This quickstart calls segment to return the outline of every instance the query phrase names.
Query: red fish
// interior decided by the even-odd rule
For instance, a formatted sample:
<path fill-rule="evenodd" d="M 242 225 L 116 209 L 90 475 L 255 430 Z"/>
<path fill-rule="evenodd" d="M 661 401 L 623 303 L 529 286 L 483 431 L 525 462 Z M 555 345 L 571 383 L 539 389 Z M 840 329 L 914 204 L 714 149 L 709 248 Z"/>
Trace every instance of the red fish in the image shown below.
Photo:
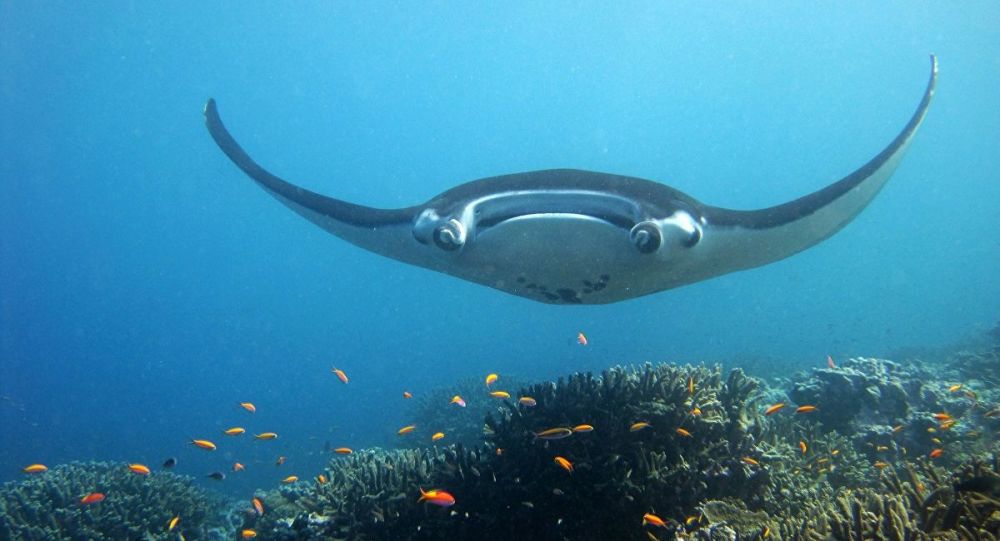
<path fill-rule="evenodd" d="M 106 496 L 103 493 L 95 492 L 87 495 L 83 497 L 79 500 L 80 505 L 89 505 L 93 504 L 98 503 L 104 500 Z"/>
<path fill-rule="evenodd" d="M 455 504 L 456 500 L 451 494 L 445 491 L 437 489 L 426 491 L 420 488 L 421 495 L 417 502 L 424 502 L 429 503 L 443 507 L 449 507 Z"/>
<path fill-rule="evenodd" d="M 347 384 L 349 380 L 346 374 L 343 370 L 336 368 L 332 368 L 332 372 L 339 378 L 342 383 Z"/>
<path fill-rule="evenodd" d="M 773 415 L 785 407 L 785 404 L 779 402 L 767 408 L 764 413 L 767 416 Z"/>

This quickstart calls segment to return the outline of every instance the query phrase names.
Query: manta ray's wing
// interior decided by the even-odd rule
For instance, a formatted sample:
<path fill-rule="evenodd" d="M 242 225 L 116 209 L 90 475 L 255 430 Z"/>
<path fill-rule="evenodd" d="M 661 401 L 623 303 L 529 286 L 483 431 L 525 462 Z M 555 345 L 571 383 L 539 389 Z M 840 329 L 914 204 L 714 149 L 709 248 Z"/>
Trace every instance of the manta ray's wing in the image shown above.
<path fill-rule="evenodd" d="M 938 70 L 936 57 L 932 55 L 930 77 L 920 104 L 905 127 L 887 147 L 867 163 L 846 177 L 818 191 L 798 199 L 776 206 L 758 210 L 742 211 L 703 206 L 704 219 L 713 230 L 714 242 L 726 245 L 714 247 L 716 253 L 726 252 L 729 265 L 726 272 L 758 266 L 788 257 L 818 243 L 834 234 L 854 219 L 874 198 L 884 186 L 898 165 L 924 119 L 936 88 Z"/>

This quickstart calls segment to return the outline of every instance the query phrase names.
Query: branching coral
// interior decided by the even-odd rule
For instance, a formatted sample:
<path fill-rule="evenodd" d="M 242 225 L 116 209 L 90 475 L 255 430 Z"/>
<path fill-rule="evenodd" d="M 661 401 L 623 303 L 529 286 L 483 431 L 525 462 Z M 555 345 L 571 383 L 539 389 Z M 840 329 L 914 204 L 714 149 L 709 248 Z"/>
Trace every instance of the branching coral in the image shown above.
<path fill-rule="evenodd" d="M 129 471 L 125 464 L 103 463 L 72 463 L 54 467 L 49 471 L 22 481 L 6 483 L 0 490 L 0 539 L 39 540 L 66 539 L 175 539 L 180 531 L 188 539 L 221 539 L 225 525 L 225 502 L 195 486 L 192 479 L 166 472 L 156 472 L 148 476 L 139 476 Z M 80 504 L 81 497 L 99 491 L 107 496 L 102 502 L 84 506 Z M 168 523 L 175 515 L 181 517 L 174 532 L 168 532 Z"/>

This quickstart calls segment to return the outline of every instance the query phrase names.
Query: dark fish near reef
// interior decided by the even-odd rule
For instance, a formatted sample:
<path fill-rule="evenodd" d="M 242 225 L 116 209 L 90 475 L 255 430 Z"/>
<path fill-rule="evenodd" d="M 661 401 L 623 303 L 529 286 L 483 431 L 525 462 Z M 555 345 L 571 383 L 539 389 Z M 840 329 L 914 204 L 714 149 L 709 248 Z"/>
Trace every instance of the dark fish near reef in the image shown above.
<path fill-rule="evenodd" d="M 843 229 L 869 205 L 893 174 L 921 124 L 931 102 L 937 79 L 937 61 L 932 55 L 930 75 L 920 103 L 900 133 L 870 161 L 842 179 L 801 198 L 760 210 L 734 210 L 707 205 L 680 191 L 653 181 L 615 174 L 569 169 L 553 169 L 518 173 L 477 180 L 454 187 L 419 205 L 396 209 L 378 209 L 334 199 L 294 185 L 265 170 L 244 151 L 222 123 L 214 100 L 207 100 L 204 110 L 207 129 L 218 146 L 233 163 L 282 204 L 334 235 L 368 251 L 539 302 L 566 305 L 615 303 L 778 261 L 812 247 Z"/>
<path fill-rule="evenodd" d="M 218 471 L 208 474 L 207 477 L 219 481 L 225 480 L 226 476 L 224 473 Z"/>
<path fill-rule="evenodd" d="M 173 457 L 170 457 L 163 462 L 162 467 L 166 469 L 169 469 L 174 467 L 177 463 L 177 459 Z"/>

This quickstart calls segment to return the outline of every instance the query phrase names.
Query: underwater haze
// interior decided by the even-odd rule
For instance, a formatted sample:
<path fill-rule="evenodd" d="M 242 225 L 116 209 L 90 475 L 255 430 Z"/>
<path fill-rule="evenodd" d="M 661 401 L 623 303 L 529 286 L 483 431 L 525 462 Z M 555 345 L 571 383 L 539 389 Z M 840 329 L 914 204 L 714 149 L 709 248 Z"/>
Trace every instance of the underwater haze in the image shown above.
<path fill-rule="evenodd" d="M 903 348 L 942 346 L 995 325 L 1000 304 L 1000 212 L 1000 130 L 1000 5 L 993 3 L 867 3 L 538 2 L 100 3 L 0 1 L 0 478 L 18 480 L 27 464 L 96 460 L 160 465 L 168 456 L 203 486 L 243 499 L 293 473 L 307 480 L 328 462 L 331 445 L 361 449 L 391 444 L 413 411 L 401 392 L 420 394 L 495 372 L 530 383 L 626 363 L 723 363 L 769 379 L 825 364 L 826 357 L 886 356 Z M 938 57 L 940 84 L 925 121 L 890 183 L 852 223 L 825 242 L 783 261 L 624 302 L 587 307 L 542 304 L 366 252 L 325 232 L 274 201 L 226 158 L 206 132 L 203 106 L 213 97 L 233 134 L 257 161 L 279 176 L 321 194 L 378 208 L 409 207 L 471 179 L 564 166 L 662 181 L 712 206 L 759 209 L 799 198 L 850 174 L 886 147 L 910 119 L 926 86 L 931 53 Z M 231 426 L 279 433 L 273 442 L 220 435 Z M 189 444 L 200 437 L 220 444 L 213 454 Z M 204 477 L 215 470 L 228 474 L 223 482 Z M 344 369 L 347 386 L 330 371 Z M 237 405 L 253 401 L 256 415 Z"/>

